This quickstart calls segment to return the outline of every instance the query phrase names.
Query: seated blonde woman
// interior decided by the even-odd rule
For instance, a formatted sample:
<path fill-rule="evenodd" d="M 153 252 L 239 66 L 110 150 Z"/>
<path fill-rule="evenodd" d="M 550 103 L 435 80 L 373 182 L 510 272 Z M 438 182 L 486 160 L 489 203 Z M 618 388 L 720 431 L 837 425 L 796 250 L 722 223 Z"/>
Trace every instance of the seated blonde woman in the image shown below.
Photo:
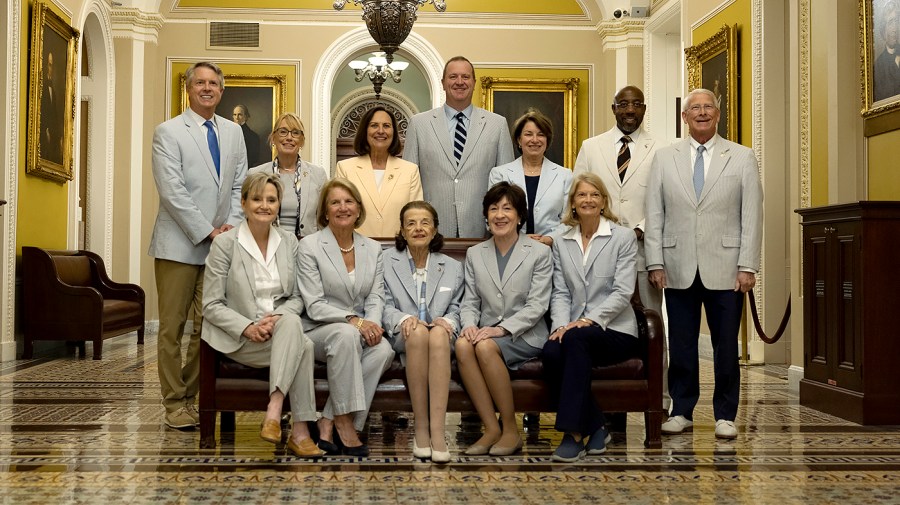
<path fill-rule="evenodd" d="M 282 438 L 280 421 L 285 394 L 290 395 L 293 424 L 286 447 L 299 457 L 318 457 L 324 454 L 311 439 L 307 423 L 316 419 L 313 379 L 313 342 L 304 335 L 299 314 L 304 309 L 296 277 L 296 259 L 298 243 L 292 234 L 274 225 L 282 195 L 282 187 L 278 175 L 259 173 L 247 177 L 242 185 L 241 204 L 246 219 L 236 227 L 217 236 L 212 244 L 204 272 L 202 339 L 215 349 L 233 360 L 248 366 L 270 368 L 269 403 L 260 433 L 261 439 L 278 444 Z"/>

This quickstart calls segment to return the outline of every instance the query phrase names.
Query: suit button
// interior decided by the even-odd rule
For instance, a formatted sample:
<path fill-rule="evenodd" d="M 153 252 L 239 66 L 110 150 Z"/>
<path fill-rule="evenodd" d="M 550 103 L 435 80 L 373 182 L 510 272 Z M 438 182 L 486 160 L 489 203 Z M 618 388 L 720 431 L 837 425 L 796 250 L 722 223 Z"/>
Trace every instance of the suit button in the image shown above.
<path fill-rule="evenodd" d="M 304 227 L 304 225 L 302 224 L 299 225 L 300 229 L 303 229 Z"/>
<path fill-rule="evenodd" d="M 458 183 L 459 182 L 458 179 L 454 179 L 454 183 Z"/>
<path fill-rule="evenodd" d="M 502 294 L 500 293 L 498 293 L 497 296 L 498 298 L 502 298 Z"/>

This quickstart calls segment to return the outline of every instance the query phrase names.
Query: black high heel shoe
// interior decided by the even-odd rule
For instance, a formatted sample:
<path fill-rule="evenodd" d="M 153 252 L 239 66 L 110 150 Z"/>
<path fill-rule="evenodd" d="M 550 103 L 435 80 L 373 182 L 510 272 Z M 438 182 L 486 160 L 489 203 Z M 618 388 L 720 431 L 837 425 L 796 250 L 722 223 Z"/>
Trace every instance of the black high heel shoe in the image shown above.
<path fill-rule="evenodd" d="M 315 441 L 317 446 L 329 456 L 333 456 L 342 454 L 339 446 L 332 442 L 322 439 L 318 426 L 318 422 L 313 423 L 309 423 L 309 427 L 311 438 Z M 332 429 L 333 436 L 336 435 L 336 431 Z"/>
<path fill-rule="evenodd" d="M 368 457 L 370 452 L 368 447 L 365 443 L 359 446 L 351 447 L 346 446 L 342 441 L 339 434 L 336 429 L 333 432 L 334 440 L 339 447 L 339 451 L 344 455 L 354 457 Z"/>

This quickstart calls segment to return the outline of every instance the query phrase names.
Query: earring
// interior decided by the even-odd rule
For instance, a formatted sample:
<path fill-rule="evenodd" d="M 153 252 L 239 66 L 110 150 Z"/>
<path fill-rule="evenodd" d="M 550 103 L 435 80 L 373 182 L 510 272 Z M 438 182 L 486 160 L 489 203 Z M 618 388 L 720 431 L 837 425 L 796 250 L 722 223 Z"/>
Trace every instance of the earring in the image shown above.
<path fill-rule="evenodd" d="M 605 209 L 601 209 L 600 212 L 601 216 L 602 214 L 603 216 Z"/>
<path fill-rule="evenodd" d="M 489 224 L 487 219 L 485 217 L 485 227 L 487 231 L 491 231 L 490 230 Z"/>
<path fill-rule="evenodd" d="M 575 207 L 572 207 L 572 215 L 574 216 L 576 215 L 576 211 Z"/>

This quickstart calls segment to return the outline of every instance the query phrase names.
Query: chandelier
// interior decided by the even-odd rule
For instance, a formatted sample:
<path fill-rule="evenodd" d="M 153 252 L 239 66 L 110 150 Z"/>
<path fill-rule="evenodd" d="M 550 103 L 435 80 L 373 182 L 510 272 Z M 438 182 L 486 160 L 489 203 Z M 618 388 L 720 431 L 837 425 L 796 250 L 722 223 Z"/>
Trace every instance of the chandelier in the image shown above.
<path fill-rule="evenodd" d="M 388 62 L 385 52 L 375 52 L 369 57 L 367 61 L 357 60 L 352 61 L 347 65 L 354 70 L 356 75 L 355 82 L 361 82 L 364 77 L 368 77 L 371 81 L 376 95 L 376 99 L 379 99 L 383 84 L 389 77 L 396 83 L 401 82 L 401 72 L 407 68 L 410 63 L 402 61 Z"/>
<path fill-rule="evenodd" d="M 334 0 L 333 6 L 334 10 L 342 10 L 348 2 L 362 6 L 363 12 L 362 18 L 365 22 L 371 36 L 379 44 L 388 65 L 393 62 L 393 54 L 409 34 L 417 17 L 417 10 L 420 5 L 432 3 L 438 12 L 444 12 L 446 8 L 446 2 L 442 0 Z"/>

